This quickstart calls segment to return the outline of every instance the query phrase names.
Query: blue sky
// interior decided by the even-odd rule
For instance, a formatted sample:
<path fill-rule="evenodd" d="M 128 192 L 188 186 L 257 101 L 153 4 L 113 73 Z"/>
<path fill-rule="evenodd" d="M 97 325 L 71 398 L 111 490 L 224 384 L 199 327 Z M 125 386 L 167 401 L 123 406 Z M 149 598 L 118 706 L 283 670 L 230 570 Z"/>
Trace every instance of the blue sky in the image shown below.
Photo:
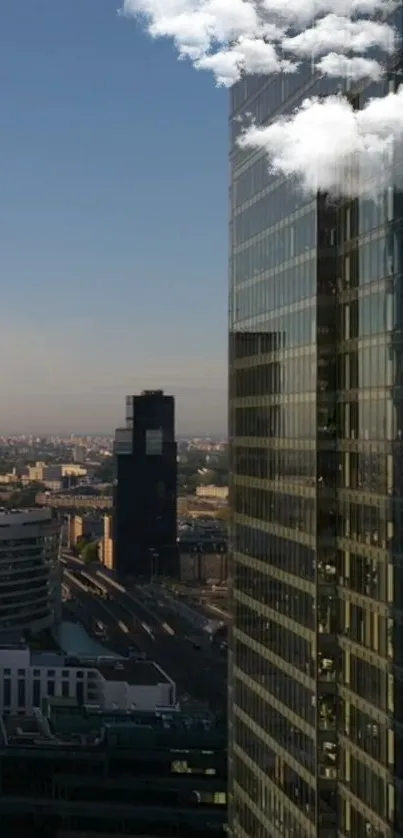
<path fill-rule="evenodd" d="M 109 431 L 124 416 L 124 394 L 159 385 L 177 395 L 179 432 L 223 432 L 226 426 L 227 277 L 227 180 L 228 92 L 215 89 L 212 78 L 179 61 L 170 42 L 152 42 L 136 23 L 117 16 L 118 0 L 0 0 L 0 267 L 2 282 L 0 317 L 0 431 Z"/>

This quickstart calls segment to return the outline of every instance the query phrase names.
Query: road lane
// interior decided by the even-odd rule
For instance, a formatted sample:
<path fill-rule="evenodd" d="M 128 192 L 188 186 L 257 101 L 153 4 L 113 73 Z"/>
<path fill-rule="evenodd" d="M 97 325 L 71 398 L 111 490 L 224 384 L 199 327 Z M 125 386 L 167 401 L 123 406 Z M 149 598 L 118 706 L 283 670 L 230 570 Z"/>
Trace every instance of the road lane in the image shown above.
<path fill-rule="evenodd" d="M 135 645 L 162 668 L 176 682 L 179 696 L 187 695 L 196 701 L 205 702 L 216 712 L 226 713 L 226 666 L 224 661 L 215 657 L 209 649 L 200 649 L 196 651 L 191 643 L 183 636 L 170 634 L 161 630 L 160 622 L 156 620 L 151 627 L 157 629 L 150 635 L 143 627 L 143 623 L 147 624 L 144 609 L 132 600 L 127 600 L 122 594 L 122 600 L 115 597 L 106 602 L 81 590 L 75 585 L 73 594 L 84 609 L 88 617 L 99 619 L 106 624 L 108 631 L 107 646 L 119 654 L 127 655 L 130 646 Z M 128 634 L 119 629 L 119 622 L 125 623 L 128 629 Z M 146 618 L 151 622 L 148 613 Z"/>

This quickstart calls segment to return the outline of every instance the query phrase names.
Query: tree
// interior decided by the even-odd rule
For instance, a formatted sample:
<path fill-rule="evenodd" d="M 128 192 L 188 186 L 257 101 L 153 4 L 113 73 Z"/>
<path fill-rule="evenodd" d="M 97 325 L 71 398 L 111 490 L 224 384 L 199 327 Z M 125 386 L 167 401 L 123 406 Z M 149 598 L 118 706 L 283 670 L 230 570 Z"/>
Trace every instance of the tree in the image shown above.
<path fill-rule="evenodd" d="M 98 480 L 103 483 L 112 483 L 116 478 L 116 457 L 107 457 L 97 468 L 94 473 L 94 477 Z"/>
<path fill-rule="evenodd" d="M 12 508 L 16 509 L 34 507 L 36 506 L 36 495 L 43 490 L 43 485 L 36 483 L 22 488 L 17 488 L 13 491 L 11 493 L 5 504 L 8 508 Z"/>
<path fill-rule="evenodd" d="M 216 509 L 214 517 L 218 520 L 224 521 L 225 522 L 229 522 L 231 517 L 230 508 L 228 506 L 222 507 Z"/>
<path fill-rule="evenodd" d="M 80 557 L 85 564 L 90 563 L 98 561 L 98 541 L 93 541 L 86 543 L 83 547 L 80 552 Z"/>

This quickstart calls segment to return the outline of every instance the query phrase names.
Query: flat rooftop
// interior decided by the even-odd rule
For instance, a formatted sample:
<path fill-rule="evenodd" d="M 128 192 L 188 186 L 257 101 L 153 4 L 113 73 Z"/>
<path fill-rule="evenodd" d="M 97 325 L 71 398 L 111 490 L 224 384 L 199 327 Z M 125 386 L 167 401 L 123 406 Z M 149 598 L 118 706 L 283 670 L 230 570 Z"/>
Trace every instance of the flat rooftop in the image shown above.
<path fill-rule="evenodd" d="M 152 686 L 163 683 L 170 684 L 171 680 L 153 661 L 143 661 L 125 660 L 117 660 L 116 663 L 102 663 L 97 665 L 97 668 L 106 681 L 124 681 L 131 685 L 139 685 Z"/>
<path fill-rule="evenodd" d="M 156 747 L 157 742 L 174 747 L 200 743 L 201 748 L 218 747 L 225 748 L 226 730 L 209 711 L 196 711 L 182 712 L 175 710 L 139 711 L 105 710 L 99 707 L 80 705 L 76 700 L 54 697 L 45 700 L 43 710 L 36 710 L 29 716 L 9 715 L 0 720 L 0 748 L 18 747 L 39 748 L 74 747 L 84 750 L 89 746 L 103 749 L 110 747 Z"/>
<path fill-rule="evenodd" d="M 124 682 L 134 686 L 153 686 L 159 684 L 173 684 L 172 679 L 153 661 L 139 661 L 134 658 L 129 658 L 106 656 L 75 656 L 60 654 L 56 652 L 31 652 L 25 644 L 4 644 L 0 646 L 0 666 L 1 664 L 1 652 L 16 652 L 16 665 L 18 665 L 18 654 L 25 653 L 25 656 L 29 654 L 29 663 L 31 667 L 36 668 L 44 667 L 50 669 L 73 668 L 97 670 L 107 681 Z"/>
<path fill-rule="evenodd" d="M 3 507 L 0 507 L 0 527 L 6 527 L 14 524 L 27 525 L 33 523 L 52 520 L 52 514 L 50 509 L 34 508 L 11 509 Z"/>

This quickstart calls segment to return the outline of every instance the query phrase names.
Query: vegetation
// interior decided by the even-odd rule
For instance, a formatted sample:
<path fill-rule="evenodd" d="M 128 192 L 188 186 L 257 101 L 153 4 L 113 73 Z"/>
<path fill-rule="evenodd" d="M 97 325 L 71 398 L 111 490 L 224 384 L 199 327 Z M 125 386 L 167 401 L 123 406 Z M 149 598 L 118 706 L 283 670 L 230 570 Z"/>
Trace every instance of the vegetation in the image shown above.
<path fill-rule="evenodd" d="M 79 555 L 83 562 L 87 564 L 98 561 L 98 541 L 84 542 L 79 547 Z"/>
<path fill-rule="evenodd" d="M 12 509 L 22 509 L 36 506 L 36 495 L 44 489 L 41 483 L 34 483 L 26 487 L 16 487 L 10 494 L 6 501 L 2 501 L 2 505 Z"/>
<path fill-rule="evenodd" d="M 103 483 L 112 483 L 116 478 L 116 459 L 113 455 L 112 457 L 107 457 L 97 468 L 94 473 L 95 479 Z"/>
<path fill-rule="evenodd" d="M 227 451 L 215 455 L 212 463 L 207 453 L 192 449 L 184 454 L 178 465 L 178 488 L 181 493 L 190 494 L 195 494 L 197 486 L 213 484 L 219 486 L 224 486 L 228 485 L 228 456 Z"/>
<path fill-rule="evenodd" d="M 214 515 L 215 519 L 228 523 L 230 520 L 230 511 L 229 507 L 222 507 L 224 508 L 219 508 L 215 510 L 215 514 Z"/>

